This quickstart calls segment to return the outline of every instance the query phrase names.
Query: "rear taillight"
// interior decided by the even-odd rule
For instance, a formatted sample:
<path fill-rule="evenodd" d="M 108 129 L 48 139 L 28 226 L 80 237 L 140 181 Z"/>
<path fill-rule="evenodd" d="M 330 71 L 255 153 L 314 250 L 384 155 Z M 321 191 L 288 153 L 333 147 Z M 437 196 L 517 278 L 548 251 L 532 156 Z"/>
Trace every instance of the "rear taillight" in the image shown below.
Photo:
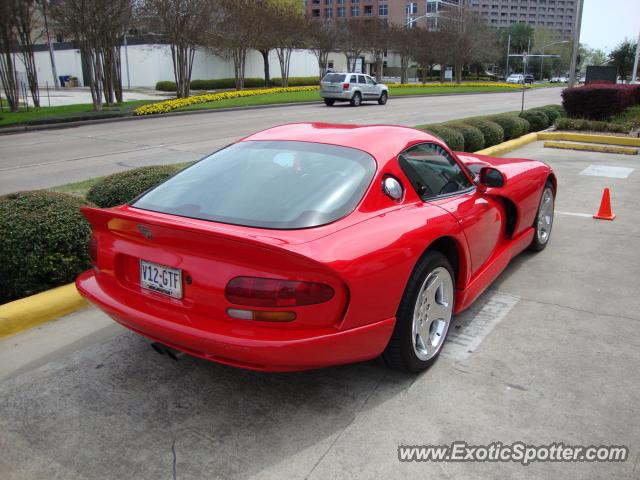
<path fill-rule="evenodd" d="M 343 83 L 343 90 L 348 90 L 350 85 L 349 83 Z"/>
<path fill-rule="evenodd" d="M 225 296 L 229 302 L 240 305 L 264 307 L 286 307 L 310 305 L 326 302 L 334 296 L 334 291 L 330 286 L 320 283 L 251 277 L 236 277 L 229 282 L 225 290 Z"/>
<path fill-rule="evenodd" d="M 92 236 L 88 244 L 88 254 L 92 263 L 97 266 L 98 254 L 98 241 L 96 237 Z"/>

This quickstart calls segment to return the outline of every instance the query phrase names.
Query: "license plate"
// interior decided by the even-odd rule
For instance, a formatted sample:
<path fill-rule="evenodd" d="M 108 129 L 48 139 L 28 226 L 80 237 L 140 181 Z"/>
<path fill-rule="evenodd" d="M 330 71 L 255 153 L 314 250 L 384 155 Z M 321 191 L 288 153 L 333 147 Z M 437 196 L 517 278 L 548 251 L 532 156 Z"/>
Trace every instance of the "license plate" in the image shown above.
<path fill-rule="evenodd" d="M 161 293 L 178 299 L 182 298 L 182 274 L 181 270 L 150 262 L 140 259 L 140 284 L 142 288 Z"/>

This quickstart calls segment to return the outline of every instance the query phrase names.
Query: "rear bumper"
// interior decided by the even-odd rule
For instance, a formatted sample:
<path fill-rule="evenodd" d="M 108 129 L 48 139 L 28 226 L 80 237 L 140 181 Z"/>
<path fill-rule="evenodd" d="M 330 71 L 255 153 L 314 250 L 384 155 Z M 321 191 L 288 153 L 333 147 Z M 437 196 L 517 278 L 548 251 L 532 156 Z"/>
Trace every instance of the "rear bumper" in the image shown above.
<path fill-rule="evenodd" d="M 93 304 L 104 311 L 120 324 L 143 336 L 194 356 L 237 367 L 263 371 L 297 371 L 368 360 L 379 356 L 386 346 L 395 325 L 395 317 L 360 327 L 342 331 L 333 329 L 313 330 L 297 330 L 272 328 L 252 329 L 249 321 L 225 322 L 226 326 L 215 331 L 205 331 L 191 327 L 188 315 L 178 311 L 172 315 L 163 310 L 161 319 L 150 303 L 136 299 L 134 294 L 116 286 L 103 286 L 96 279 L 94 270 L 90 270 L 80 275 L 76 281 L 79 292 Z"/>
<path fill-rule="evenodd" d="M 321 89 L 320 94 L 321 98 L 325 98 L 330 99 L 347 101 L 351 99 L 352 95 L 352 92 L 348 90 L 346 91 L 340 92 L 322 91 Z"/>

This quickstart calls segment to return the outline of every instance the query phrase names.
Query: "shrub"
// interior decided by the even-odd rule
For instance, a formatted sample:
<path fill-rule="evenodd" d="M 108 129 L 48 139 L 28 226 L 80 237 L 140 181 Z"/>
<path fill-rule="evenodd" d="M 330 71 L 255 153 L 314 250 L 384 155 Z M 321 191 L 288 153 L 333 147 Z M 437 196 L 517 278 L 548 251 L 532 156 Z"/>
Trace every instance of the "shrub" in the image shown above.
<path fill-rule="evenodd" d="M 489 117 L 488 118 L 489 120 L 494 122 L 501 126 L 503 130 L 504 134 L 504 140 L 510 140 L 518 137 L 522 134 L 520 132 L 521 130 L 519 126 L 518 117 L 514 115 L 510 114 L 501 114 Z"/>
<path fill-rule="evenodd" d="M 480 129 L 466 123 L 461 122 L 455 123 L 445 125 L 460 132 L 464 138 L 464 152 L 474 152 L 483 149 L 485 145 L 485 139 Z"/>
<path fill-rule="evenodd" d="M 553 124 L 557 118 L 561 116 L 561 111 L 557 108 L 554 107 L 556 106 L 547 105 L 549 106 L 545 106 L 533 109 L 531 110 L 539 110 L 545 113 L 549 120 L 550 124 Z"/>
<path fill-rule="evenodd" d="M 288 82 L 288 86 L 292 87 L 295 86 L 312 86 L 320 84 L 320 78 L 316 76 L 312 76 L 310 77 L 289 77 Z M 278 87 L 282 86 L 282 79 L 277 77 L 272 79 L 272 86 L 278 86 Z"/>
<path fill-rule="evenodd" d="M 205 80 L 197 79 L 191 81 L 190 86 L 192 90 L 206 90 L 229 89 L 235 89 L 236 86 L 234 78 L 226 78 L 222 79 L 209 79 Z M 254 88 L 265 87 L 265 81 L 263 78 L 255 77 L 250 77 L 244 79 L 244 88 Z"/>
<path fill-rule="evenodd" d="M 562 118 L 558 118 L 555 123 L 556 129 L 561 130 L 588 131 L 599 132 L 628 133 L 631 128 L 631 125 L 622 123 L 613 123 L 580 119 Z"/>
<path fill-rule="evenodd" d="M 607 120 L 616 115 L 620 114 L 627 108 L 635 104 L 640 101 L 640 87 L 633 85 L 613 85 L 595 84 L 572 88 L 568 88 L 562 91 L 563 102 L 563 106 L 568 115 L 575 118 L 585 118 L 593 120 Z"/>
<path fill-rule="evenodd" d="M 531 125 L 530 125 L 529 121 L 522 117 L 515 116 L 516 127 L 515 130 L 516 134 L 516 138 L 525 135 L 531 131 L 532 131 Z"/>
<path fill-rule="evenodd" d="M 79 207 L 90 204 L 76 196 L 42 190 L 9 194 L 0 197 L 0 279 L 0 303 L 4 303 L 71 282 L 81 272 L 91 266 L 86 246 L 91 234 L 91 227 L 81 214 Z"/>
<path fill-rule="evenodd" d="M 549 127 L 551 123 L 548 116 L 544 112 L 540 110 L 533 109 L 531 110 L 526 110 L 520 114 L 520 117 L 526 119 L 530 124 L 530 130 L 535 132 L 543 130 Z"/>
<path fill-rule="evenodd" d="M 492 121 L 485 119 L 476 118 L 474 119 L 465 120 L 466 123 L 479 129 L 482 133 L 484 137 L 485 148 L 493 146 L 502 143 L 504 140 L 504 130 L 500 125 Z"/>
<path fill-rule="evenodd" d="M 172 81 L 160 81 L 156 83 L 156 85 L 155 89 L 159 91 L 170 92 L 176 92 L 177 88 L 176 83 Z"/>
<path fill-rule="evenodd" d="M 107 208 L 127 203 L 146 191 L 162 182 L 177 172 L 177 167 L 169 165 L 167 166 L 155 166 L 143 167 L 123 172 L 110 175 L 104 178 L 91 187 L 87 195 L 87 199 L 102 208 Z"/>
<path fill-rule="evenodd" d="M 448 126 L 438 125 L 433 125 L 429 126 L 426 126 L 422 129 L 440 138 L 453 151 L 464 151 L 464 137 L 462 133 Z"/>

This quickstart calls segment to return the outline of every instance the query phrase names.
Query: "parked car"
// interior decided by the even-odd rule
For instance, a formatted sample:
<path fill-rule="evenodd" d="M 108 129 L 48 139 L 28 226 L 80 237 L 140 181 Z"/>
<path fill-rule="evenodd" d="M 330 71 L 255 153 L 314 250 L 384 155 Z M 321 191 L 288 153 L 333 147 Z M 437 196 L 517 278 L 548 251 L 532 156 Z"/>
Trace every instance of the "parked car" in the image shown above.
<path fill-rule="evenodd" d="M 550 80 L 551 83 L 565 83 L 568 81 L 566 77 L 562 76 L 559 77 L 557 76 L 553 77 Z"/>
<path fill-rule="evenodd" d="M 176 349 L 205 359 L 242 368 L 267 371 L 301 370 L 367 360 L 381 355 L 395 368 L 416 372 L 426 369 L 439 355 L 454 315 L 468 308 L 519 253 L 526 249 L 540 251 L 548 245 L 553 223 L 557 179 L 549 166 L 536 160 L 500 158 L 451 151 L 442 140 L 421 130 L 398 126 L 365 126 L 303 123 L 278 126 L 247 137 L 199 161 L 128 204 L 108 209 L 82 208 L 93 228 L 88 252 L 95 267 L 79 276 L 75 283 L 81 294 L 120 324 L 156 342 L 156 349 Z"/>
<path fill-rule="evenodd" d="M 526 74 L 525 73 L 524 78 L 525 83 L 532 84 L 535 82 L 535 78 L 534 75 L 530 74 Z"/>
<path fill-rule="evenodd" d="M 525 82 L 525 78 L 523 74 L 512 74 L 507 77 L 506 82 L 508 83 L 517 84 L 521 84 Z"/>
<path fill-rule="evenodd" d="M 353 106 L 360 106 L 363 101 L 375 100 L 381 105 L 386 104 L 388 99 L 388 87 L 378 82 L 370 76 L 362 73 L 337 73 L 333 72 L 325 75 L 320 83 L 320 94 L 327 106 L 333 106 L 335 102 L 349 102 Z"/>

